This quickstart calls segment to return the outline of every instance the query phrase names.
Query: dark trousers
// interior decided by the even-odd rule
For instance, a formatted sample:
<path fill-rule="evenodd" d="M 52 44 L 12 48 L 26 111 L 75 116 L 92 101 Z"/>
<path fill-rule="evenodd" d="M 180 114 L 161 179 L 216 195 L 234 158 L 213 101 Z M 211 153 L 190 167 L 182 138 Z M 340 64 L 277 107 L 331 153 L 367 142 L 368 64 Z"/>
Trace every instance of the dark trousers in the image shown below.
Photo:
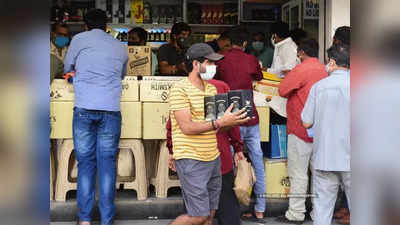
<path fill-rule="evenodd" d="M 233 171 L 232 171 L 222 176 L 222 188 L 220 196 L 219 207 L 216 213 L 217 220 L 219 225 L 241 225 L 240 214 L 240 206 L 235 194 L 233 190 L 234 180 L 234 175 Z"/>

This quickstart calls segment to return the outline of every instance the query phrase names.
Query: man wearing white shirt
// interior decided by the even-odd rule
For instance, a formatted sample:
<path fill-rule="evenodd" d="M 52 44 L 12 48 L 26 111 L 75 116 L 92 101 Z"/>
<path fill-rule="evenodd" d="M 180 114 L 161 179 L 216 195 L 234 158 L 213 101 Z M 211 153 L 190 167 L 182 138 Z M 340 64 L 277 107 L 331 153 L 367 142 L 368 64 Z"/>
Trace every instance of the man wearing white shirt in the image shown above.
<path fill-rule="evenodd" d="M 282 78 L 289 71 L 293 69 L 296 65 L 300 63 L 299 59 L 297 57 L 297 46 L 289 35 L 289 27 L 287 23 L 281 22 L 277 22 L 272 25 L 271 30 L 272 33 L 271 42 L 275 49 L 274 53 L 273 60 L 271 67 L 267 69 L 267 72 L 275 74 Z"/>
<path fill-rule="evenodd" d="M 316 196 L 313 198 L 314 216 L 314 225 L 330 225 L 331 223 L 339 186 L 342 183 L 348 200 L 349 209 L 351 209 L 350 200 L 351 177 L 350 158 L 350 56 L 349 47 L 345 45 L 334 45 L 327 51 L 329 60 L 326 69 L 329 74 L 327 78 L 321 80 L 312 87 L 301 115 L 304 127 L 308 128 L 313 127 L 314 132 L 313 155 L 313 190 Z"/>

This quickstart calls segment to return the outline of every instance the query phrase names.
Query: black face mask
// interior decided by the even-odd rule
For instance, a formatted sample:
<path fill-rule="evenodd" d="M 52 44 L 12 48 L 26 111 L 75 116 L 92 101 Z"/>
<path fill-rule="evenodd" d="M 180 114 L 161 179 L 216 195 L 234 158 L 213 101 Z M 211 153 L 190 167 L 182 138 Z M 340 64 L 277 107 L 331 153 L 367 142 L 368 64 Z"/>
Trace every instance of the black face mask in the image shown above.
<path fill-rule="evenodd" d="M 182 49 L 190 48 L 189 47 L 189 45 L 188 38 L 179 38 L 177 42 L 178 46 Z"/>
<path fill-rule="evenodd" d="M 140 42 L 138 42 L 128 41 L 128 46 L 140 46 L 141 45 Z"/>

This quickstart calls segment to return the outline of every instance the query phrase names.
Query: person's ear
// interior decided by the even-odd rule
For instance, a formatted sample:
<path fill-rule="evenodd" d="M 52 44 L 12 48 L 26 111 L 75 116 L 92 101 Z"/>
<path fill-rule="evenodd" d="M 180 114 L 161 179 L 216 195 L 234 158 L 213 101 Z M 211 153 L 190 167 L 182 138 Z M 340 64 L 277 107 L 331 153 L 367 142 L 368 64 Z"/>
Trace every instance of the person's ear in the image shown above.
<path fill-rule="evenodd" d="M 243 46 L 241 47 L 245 48 L 247 46 L 248 42 L 246 41 L 244 41 L 243 44 Z"/>
<path fill-rule="evenodd" d="M 87 32 L 89 29 L 87 25 L 85 25 L 84 28 Z"/>

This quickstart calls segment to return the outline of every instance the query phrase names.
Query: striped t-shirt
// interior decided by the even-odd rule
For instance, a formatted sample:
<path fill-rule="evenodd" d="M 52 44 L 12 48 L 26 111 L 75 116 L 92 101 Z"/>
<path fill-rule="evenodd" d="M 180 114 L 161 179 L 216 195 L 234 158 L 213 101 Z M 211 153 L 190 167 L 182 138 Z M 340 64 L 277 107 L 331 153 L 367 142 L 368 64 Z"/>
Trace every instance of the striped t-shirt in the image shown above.
<path fill-rule="evenodd" d="M 174 155 L 173 156 L 175 160 L 184 159 L 192 159 L 202 161 L 212 161 L 219 157 L 219 152 L 217 146 L 216 132 L 214 131 L 205 132 L 197 135 L 185 135 L 181 130 L 174 116 L 174 111 L 186 110 L 190 110 L 193 122 L 205 122 L 204 115 L 204 96 L 213 96 L 217 94 L 216 87 L 204 81 L 205 90 L 204 92 L 192 85 L 192 84 L 187 77 L 178 82 L 170 89 L 169 98 L 169 106 L 172 128 L 172 137 Z"/>

